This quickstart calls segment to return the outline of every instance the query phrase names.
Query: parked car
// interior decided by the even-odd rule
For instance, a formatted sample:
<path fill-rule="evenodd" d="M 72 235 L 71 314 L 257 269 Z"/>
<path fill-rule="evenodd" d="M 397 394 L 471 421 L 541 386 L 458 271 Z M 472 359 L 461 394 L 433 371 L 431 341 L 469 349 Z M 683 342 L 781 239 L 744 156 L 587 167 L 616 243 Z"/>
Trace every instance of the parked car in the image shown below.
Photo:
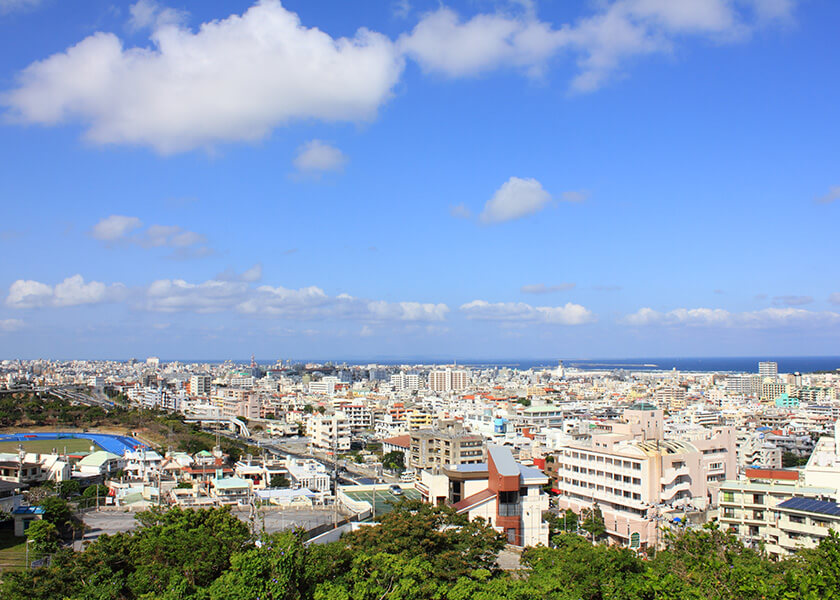
<path fill-rule="evenodd" d="M 399 496 L 403 494 L 403 490 L 400 486 L 396 484 L 392 484 L 389 488 L 390 493 L 391 493 L 396 496 Z"/>

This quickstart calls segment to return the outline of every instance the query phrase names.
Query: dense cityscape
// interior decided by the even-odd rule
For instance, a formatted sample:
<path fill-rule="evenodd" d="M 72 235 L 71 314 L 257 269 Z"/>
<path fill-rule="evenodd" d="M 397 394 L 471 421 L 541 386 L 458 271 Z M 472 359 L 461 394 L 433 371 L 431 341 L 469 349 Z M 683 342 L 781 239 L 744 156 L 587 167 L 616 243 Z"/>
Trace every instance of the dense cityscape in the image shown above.
<path fill-rule="evenodd" d="M 140 443 L 122 451 L 27 453 L 5 455 L 3 479 L 24 486 L 50 481 L 102 479 L 107 505 L 140 509 L 155 505 L 200 506 L 251 506 L 255 500 L 278 506 L 334 507 L 341 515 L 374 516 L 374 490 L 382 500 L 409 496 L 485 519 L 515 546 L 549 545 L 549 522 L 542 517 L 550 508 L 580 514 L 598 507 L 609 542 L 640 551 L 657 546 L 663 525 L 720 522 L 751 547 L 761 545 L 772 557 L 786 556 L 803 547 L 815 547 L 840 520 L 836 502 L 840 483 L 839 373 L 777 373 L 777 362 L 760 362 L 755 373 L 686 373 L 674 371 L 585 371 L 563 367 L 526 370 L 425 365 L 270 364 L 186 364 L 150 358 L 143 361 L 3 361 L 0 376 L 8 393 L 54 394 L 70 402 L 175 414 L 185 422 L 258 447 L 257 453 L 232 459 L 216 447 L 189 455 L 140 429 L 128 432 Z M 501 468 L 518 474 L 514 498 L 490 484 Z M 8 485 L 4 506 L 12 512 L 20 507 L 22 489 Z M 38 433 L 0 434 L 0 439 L 25 443 Z M 59 449 L 62 441 L 46 442 Z"/>
<path fill-rule="evenodd" d="M 840 3 L 829 0 L 387 0 L 379 3 L 332 0 L 0 0 L 0 488 L 0 600 L 840 600 L 840 235 L 838 25 Z"/>

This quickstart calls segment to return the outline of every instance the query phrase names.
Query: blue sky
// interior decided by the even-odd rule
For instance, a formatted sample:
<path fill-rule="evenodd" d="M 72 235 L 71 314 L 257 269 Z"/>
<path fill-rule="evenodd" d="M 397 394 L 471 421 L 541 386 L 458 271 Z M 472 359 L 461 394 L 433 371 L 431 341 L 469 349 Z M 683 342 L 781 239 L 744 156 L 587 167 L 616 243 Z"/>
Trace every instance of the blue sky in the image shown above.
<path fill-rule="evenodd" d="M 0 195 L 4 207 L 0 233 L 0 345 L 2 357 L 226 358 L 246 356 L 336 358 L 405 357 L 465 358 L 839 354 L 840 288 L 837 273 L 840 172 L 836 23 L 840 22 L 840 5 L 826 0 L 619 0 L 598 2 L 522 1 L 199 2 L 181 3 L 32 0 L 0 0 Z"/>

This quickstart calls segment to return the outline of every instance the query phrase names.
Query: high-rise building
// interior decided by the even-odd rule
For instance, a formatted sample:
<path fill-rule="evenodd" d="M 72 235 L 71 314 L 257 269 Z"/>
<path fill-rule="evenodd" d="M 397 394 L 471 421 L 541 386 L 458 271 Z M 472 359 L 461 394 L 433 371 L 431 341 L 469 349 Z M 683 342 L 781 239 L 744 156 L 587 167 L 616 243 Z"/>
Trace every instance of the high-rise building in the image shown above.
<path fill-rule="evenodd" d="M 190 394 L 194 396 L 209 396 L 211 392 L 211 386 L 212 378 L 208 375 L 193 375 L 190 379 Z"/>
<path fill-rule="evenodd" d="M 429 388 L 433 391 L 456 391 L 466 389 L 469 384 L 469 372 L 465 370 L 457 370 L 448 369 L 432 371 L 429 374 Z"/>
<path fill-rule="evenodd" d="M 399 373 L 391 376 L 390 382 L 395 391 L 412 390 L 418 390 L 420 386 L 420 379 L 418 375 L 412 374 Z"/>
<path fill-rule="evenodd" d="M 778 377 L 778 366 L 777 362 L 767 361 L 763 361 L 758 363 L 758 368 L 759 376 L 763 379 L 767 377 L 774 378 Z"/>

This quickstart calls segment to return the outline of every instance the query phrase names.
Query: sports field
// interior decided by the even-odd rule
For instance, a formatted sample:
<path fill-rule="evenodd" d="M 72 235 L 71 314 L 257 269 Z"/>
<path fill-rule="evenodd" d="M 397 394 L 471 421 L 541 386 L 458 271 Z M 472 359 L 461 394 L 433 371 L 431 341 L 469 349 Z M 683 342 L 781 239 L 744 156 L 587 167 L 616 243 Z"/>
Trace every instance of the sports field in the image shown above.
<path fill-rule="evenodd" d="M 415 499 L 420 499 L 420 493 L 416 490 L 412 488 L 404 488 L 402 496 L 396 496 L 387 490 L 377 490 L 375 496 L 375 514 L 380 515 L 389 512 L 392 508 L 392 504 L 399 502 L 402 498 Z M 362 491 L 348 490 L 346 487 L 341 490 L 353 500 L 364 501 L 374 505 L 374 495 L 372 491 Z"/>
<path fill-rule="evenodd" d="M 74 453 L 89 452 L 91 446 L 94 446 L 94 450 L 101 450 L 101 447 L 90 440 L 84 439 L 67 438 L 65 439 L 34 439 L 22 441 L 4 441 L 0 442 L 0 453 L 16 453 L 20 444 L 26 452 L 45 454 L 51 453 L 53 449 L 60 453 L 64 452 L 66 447 L 66 453 Z"/>

